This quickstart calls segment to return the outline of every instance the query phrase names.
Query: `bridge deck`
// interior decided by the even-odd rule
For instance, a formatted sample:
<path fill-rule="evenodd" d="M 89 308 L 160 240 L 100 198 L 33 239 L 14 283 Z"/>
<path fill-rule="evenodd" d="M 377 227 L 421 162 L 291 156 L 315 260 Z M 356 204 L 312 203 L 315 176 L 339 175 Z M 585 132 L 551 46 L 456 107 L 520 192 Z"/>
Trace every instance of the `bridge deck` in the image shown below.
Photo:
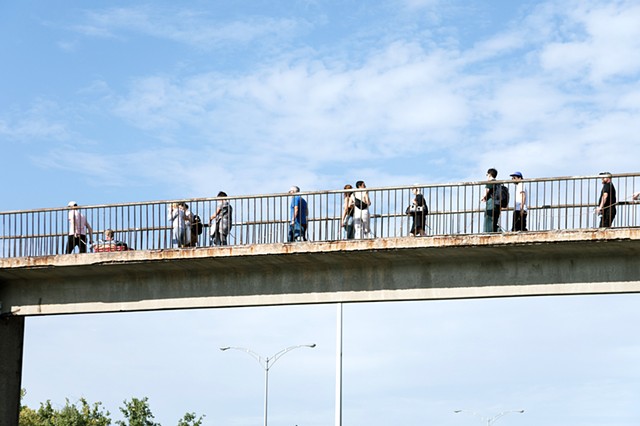
<path fill-rule="evenodd" d="M 422 238 L 386 238 L 365 240 L 236 246 L 217 248 L 173 249 L 0 259 L 0 298 L 3 314 L 23 316 L 80 313 L 266 305 L 488 297 L 635 292 L 640 291 L 640 228 L 563 231 L 449 236 Z"/>

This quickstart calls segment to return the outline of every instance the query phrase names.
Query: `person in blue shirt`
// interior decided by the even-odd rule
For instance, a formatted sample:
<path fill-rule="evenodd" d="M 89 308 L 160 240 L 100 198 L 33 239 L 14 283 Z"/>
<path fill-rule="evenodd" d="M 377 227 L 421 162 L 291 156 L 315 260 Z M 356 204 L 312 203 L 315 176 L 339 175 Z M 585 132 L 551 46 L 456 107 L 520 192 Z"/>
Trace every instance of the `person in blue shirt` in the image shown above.
<path fill-rule="evenodd" d="M 294 195 L 291 201 L 290 208 L 288 240 L 290 242 L 302 240 L 306 241 L 308 208 L 306 200 L 299 195 Z M 300 192 L 299 186 L 292 186 L 288 192 L 290 194 L 296 194 Z"/>

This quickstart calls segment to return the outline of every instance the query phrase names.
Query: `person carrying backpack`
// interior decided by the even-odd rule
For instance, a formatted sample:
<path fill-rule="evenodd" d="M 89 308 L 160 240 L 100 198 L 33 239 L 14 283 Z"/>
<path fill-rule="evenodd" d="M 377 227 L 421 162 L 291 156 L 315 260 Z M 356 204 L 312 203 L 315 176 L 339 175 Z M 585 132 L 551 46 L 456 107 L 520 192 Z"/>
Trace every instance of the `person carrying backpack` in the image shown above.
<path fill-rule="evenodd" d="M 501 184 L 491 182 L 496 180 L 498 173 L 497 169 L 491 168 L 487 170 L 487 177 L 489 181 L 485 187 L 485 194 L 480 201 L 486 202 L 484 222 L 484 232 L 498 232 L 498 225 L 501 209 L 508 205 L 508 190 Z"/>

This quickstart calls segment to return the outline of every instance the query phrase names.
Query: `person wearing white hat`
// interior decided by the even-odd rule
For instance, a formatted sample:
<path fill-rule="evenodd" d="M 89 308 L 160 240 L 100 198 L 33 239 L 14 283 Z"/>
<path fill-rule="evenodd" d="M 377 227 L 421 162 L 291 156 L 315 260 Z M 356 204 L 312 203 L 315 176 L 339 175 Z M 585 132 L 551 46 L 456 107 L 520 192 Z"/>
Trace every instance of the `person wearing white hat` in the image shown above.
<path fill-rule="evenodd" d="M 91 226 L 84 215 L 80 211 L 76 202 L 75 201 L 71 201 L 67 204 L 70 209 L 68 216 L 69 225 L 68 238 L 66 250 L 66 253 L 69 254 L 73 252 L 77 245 L 80 253 L 86 253 L 88 244 L 92 244 L 92 237 L 93 231 Z M 89 235 L 89 241 L 87 244 L 87 232 Z"/>

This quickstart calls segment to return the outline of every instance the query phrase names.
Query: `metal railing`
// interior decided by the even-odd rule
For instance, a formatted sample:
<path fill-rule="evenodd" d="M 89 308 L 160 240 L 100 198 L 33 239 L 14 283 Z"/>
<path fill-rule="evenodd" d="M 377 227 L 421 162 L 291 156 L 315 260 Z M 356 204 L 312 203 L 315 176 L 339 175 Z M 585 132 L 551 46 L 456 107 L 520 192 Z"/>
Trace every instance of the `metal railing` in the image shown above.
<path fill-rule="evenodd" d="M 414 196 L 410 190 L 417 186 L 424 197 L 429 209 L 425 225 L 427 236 L 482 233 L 486 205 L 481 201 L 487 181 L 446 184 L 416 185 L 367 189 L 372 203 L 369 207 L 372 238 L 409 236 L 412 219 L 404 213 Z M 192 213 L 199 216 L 205 225 L 202 234 L 197 237 L 197 247 L 211 246 L 209 219 L 223 198 L 204 198 L 106 205 L 81 206 L 80 210 L 94 229 L 93 240 L 100 239 L 107 228 L 116 231 L 116 238 L 136 250 L 155 250 L 175 247 L 172 241 L 172 227 L 167 217 L 171 203 L 184 200 Z M 594 212 L 601 192 L 601 176 L 523 179 L 528 195 L 528 231 L 542 231 L 595 228 L 600 221 Z M 65 254 L 69 225 L 69 207 L 0 213 L 0 258 Z M 287 242 L 290 219 L 291 194 L 270 194 L 224 198 L 233 207 L 233 225 L 229 237 L 229 245 L 263 244 Z M 346 239 L 341 220 L 345 199 L 344 194 L 354 190 L 333 190 L 298 193 L 308 202 L 309 214 L 307 236 L 309 241 L 333 241 Z M 640 191 L 640 173 L 613 175 L 612 181 L 617 191 L 617 214 L 612 227 L 640 227 L 640 202 L 632 198 Z M 511 195 L 509 206 L 500 214 L 499 227 L 505 232 L 511 229 L 515 187 L 512 180 L 497 180 L 509 187 Z"/>

